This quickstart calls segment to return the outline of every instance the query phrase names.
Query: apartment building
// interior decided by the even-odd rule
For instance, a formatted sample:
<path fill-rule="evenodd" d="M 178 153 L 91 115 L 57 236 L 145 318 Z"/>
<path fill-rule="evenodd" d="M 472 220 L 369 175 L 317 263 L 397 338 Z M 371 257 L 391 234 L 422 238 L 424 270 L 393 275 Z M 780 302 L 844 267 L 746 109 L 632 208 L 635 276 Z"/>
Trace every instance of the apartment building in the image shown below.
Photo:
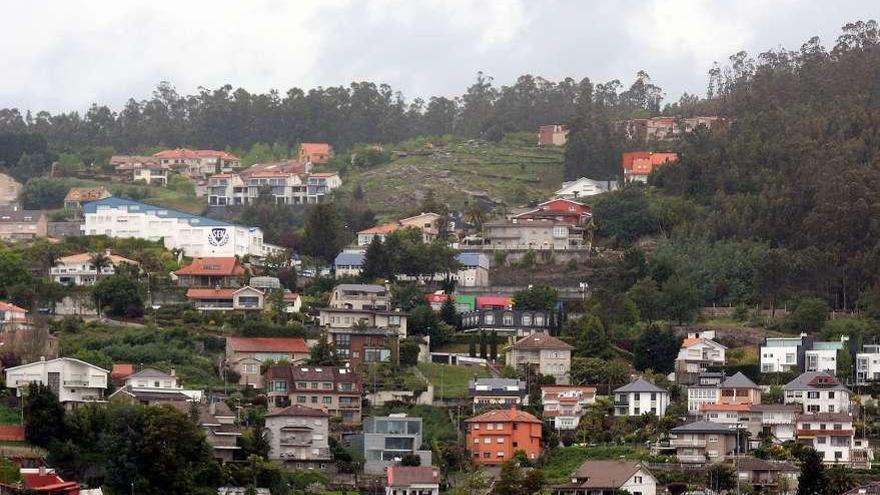
<path fill-rule="evenodd" d="M 321 410 L 333 416 L 340 417 L 345 425 L 361 424 L 361 398 L 363 391 L 360 376 L 347 367 L 313 367 L 294 365 L 283 366 L 270 366 L 263 375 L 263 382 L 266 386 L 267 394 L 271 411 L 291 405 L 298 405 Z"/>
<path fill-rule="evenodd" d="M 407 454 L 414 454 L 420 458 L 422 466 L 430 466 L 432 461 L 431 451 L 423 448 L 423 422 L 421 417 L 408 417 L 404 414 L 393 414 L 389 416 L 364 417 L 362 436 L 357 437 L 355 441 L 364 457 L 364 472 L 368 474 L 383 474 L 388 467 L 401 461 Z"/>
<path fill-rule="evenodd" d="M 472 400 L 474 412 L 490 409 L 505 409 L 518 408 L 528 404 L 528 391 L 525 382 L 517 379 L 499 378 L 477 378 L 469 381 L 468 388 L 468 395 Z"/>
<path fill-rule="evenodd" d="M 160 164 L 190 177 L 197 178 L 203 178 L 221 172 L 231 171 L 241 166 L 240 158 L 224 151 L 208 150 L 196 150 L 185 148 L 176 149 L 164 150 L 153 155 L 158 160 Z"/>
<path fill-rule="evenodd" d="M 501 409 L 488 411 L 465 421 L 467 429 L 466 444 L 472 460 L 475 464 L 491 466 L 500 464 L 513 458 L 516 451 L 522 450 L 529 459 L 537 459 L 541 453 L 542 422 L 534 416 L 524 411 L 512 409 Z"/>
<path fill-rule="evenodd" d="M 513 221 L 494 221 L 483 224 L 483 240 L 482 249 L 495 250 L 561 250 L 584 249 L 583 229 L 566 223 L 549 220 Z"/>
<path fill-rule="evenodd" d="M 295 404 L 288 407 L 265 414 L 265 431 L 270 448 L 268 458 L 273 461 L 280 462 L 283 467 L 290 469 L 327 469 L 333 464 L 329 444 L 330 430 L 328 413 L 318 409 Z"/>
<path fill-rule="evenodd" d="M 784 393 L 784 403 L 789 404 L 802 404 L 804 413 L 817 413 L 821 412 L 838 413 L 849 413 L 851 409 L 851 391 L 833 376 L 824 372 L 805 372 L 788 383 L 783 387 Z"/>
<path fill-rule="evenodd" d="M 32 383 L 38 383 L 48 386 L 58 397 L 59 401 L 69 408 L 74 407 L 79 403 L 104 401 L 104 393 L 107 388 L 109 371 L 81 360 L 67 357 L 48 360 L 44 358 L 39 361 L 8 368 L 4 370 L 6 387 L 15 389 L 18 397 L 22 396 L 27 386 Z"/>
<path fill-rule="evenodd" d="M 640 377 L 629 384 L 614 390 L 614 416 L 640 416 L 646 412 L 659 417 L 664 416 L 669 402 L 669 395 L 667 391 Z"/>
<path fill-rule="evenodd" d="M 551 421 L 554 428 L 559 431 L 568 430 L 576 430 L 581 418 L 585 415 L 590 404 L 596 403 L 596 389 L 592 387 L 564 386 L 542 386 L 541 391 L 543 410 L 542 418 L 546 421 Z"/>
<path fill-rule="evenodd" d="M 334 172 L 320 172 L 310 174 L 306 180 L 306 187 L 305 204 L 317 204 L 326 200 L 334 190 L 341 186 L 342 182 L 338 174 Z"/>

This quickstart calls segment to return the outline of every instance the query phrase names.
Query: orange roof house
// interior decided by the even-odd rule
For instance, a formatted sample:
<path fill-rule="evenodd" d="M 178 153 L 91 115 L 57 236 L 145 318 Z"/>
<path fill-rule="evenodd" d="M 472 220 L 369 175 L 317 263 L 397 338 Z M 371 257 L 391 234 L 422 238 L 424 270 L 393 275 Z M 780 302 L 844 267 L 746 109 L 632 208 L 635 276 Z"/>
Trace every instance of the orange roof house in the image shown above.
<path fill-rule="evenodd" d="M 81 207 L 82 203 L 106 198 L 111 196 L 111 193 L 103 186 L 97 187 L 71 187 L 64 200 L 64 207 L 68 209 L 77 209 Z"/>
<path fill-rule="evenodd" d="M 646 182 L 649 175 L 656 169 L 669 162 L 677 161 L 678 157 L 677 153 L 667 152 L 637 151 L 633 152 L 624 152 L 622 158 L 622 165 L 624 173 L 624 179 L 629 182 L 633 181 Z"/>
<path fill-rule="evenodd" d="M 302 162 L 309 162 L 315 164 L 326 164 L 333 156 L 333 147 L 326 143 L 301 143 L 298 160 Z"/>
<path fill-rule="evenodd" d="M 529 459 L 535 459 L 541 454 L 542 422 L 534 416 L 524 411 L 513 409 L 507 410 L 492 410 L 465 421 L 467 425 L 467 448 L 474 463 L 485 465 L 497 465 L 513 458 L 514 454 L 517 450 L 523 450 Z"/>
<path fill-rule="evenodd" d="M 202 258 L 195 258 L 192 263 L 176 271 L 178 286 L 185 287 L 201 287 L 222 288 L 239 287 L 243 284 L 246 271 L 237 257 L 206 257 Z"/>
<path fill-rule="evenodd" d="M 310 351 L 304 339 L 300 338 L 264 338 L 228 337 L 226 343 L 226 363 L 239 374 L 239 385 L 262 387 L 263 383 L 261 372 L 261 365 L 266 361 L 286 361 L 292 364 L 299 364 L 304 363 L 310 358 Z"/>
<path fill-rule="evenodd" d="M 115 382 L 120 382 L 124 381 L 127 377 L 135 373 L 135 368 L 133 364 L 123 363 L 116 363 L 118 364 L 113 364 L 111 372 L 111 379 Z"/>

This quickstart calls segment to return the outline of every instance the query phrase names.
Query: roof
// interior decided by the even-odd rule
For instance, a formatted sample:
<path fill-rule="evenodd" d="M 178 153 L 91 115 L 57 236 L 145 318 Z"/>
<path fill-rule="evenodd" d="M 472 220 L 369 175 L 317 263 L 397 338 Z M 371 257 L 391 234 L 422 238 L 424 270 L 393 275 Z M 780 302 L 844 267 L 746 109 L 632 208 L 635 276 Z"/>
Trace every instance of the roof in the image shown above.
<path fill-rule="evenodd" d="M 473 388 L 477 386 L 488 386 L 491 390 L 504 389 L 508 387 L 515 387 L 524 390 L 526 385 L 524 381 L 514 378 L 477 378 L 475 379 L 469 380 L 469 388 Z"/>
<path fill-rule="evenodd" d="M 743 412 L 747 412 L 751 411 L 751 404 L 735 404 L 713 403 L 705 403 L 701 405 L 700 410 L 705 412 L 714 411 L 724 411 Z"/>
<path fill-rule="evenodd" d="M 246 337 L 228 337 L 227 339 L 230 347 L 236 352 L 271 352 L 308 353 L 309 350 L 304 339 L 300 338 L 284 338 L 256 337 L 252 338 Z"/>
<path fill-rule="evenodd" d="M 239 158 L 231 154 L 224 151 L 208 150 L 194 150 L 186 148 L 178 148 L 174 149 L 164 150 L 154 154 L 153 156 L 157 158 L 182 158 L 186 159 L 205 158 L 217 157 L 226 160 L 239 160 Z"/>
<path fill-rule="evenodd" d="M 0 301 L 0 311 L 4 311 L 21 313 L 25 313 L 28 311 L 11 303 L 9 303 L 4 301 Z"/>
<path fill-rule="evenodd" d="M 25 210 L 18 208 L 7 207 L 3 208 L 0 208 L 0 223 L 35 223 L 45 214 L 44 210 Z"/>
<path fill-rule="evenodd" d="M 824 372 L 805 372 L 786 384 L 783 389 L 787 391 L 792 390 L 812 390 L 816 389 L 833 390 L 843 390 L 848 392 L 849 389 L 843 385 L 833 376 Z"/>
<path fill-rule="evenodd" d="M 512 298 L 505 296 L 477 296 L 475 300 L 476 305 L 480 306 L 484 305 L 501 306 L 508 307 L 512 305 Z"/>
<path fill-rule="evenodd" d="M 390 234 L 403 227 L 396 222 L 392 222 L 372 227 L 359 231 L 358 234 Z"/>
<path fill-rule="evenodd" d="M 166 379 L 171 378 L 177 379 L 175 376 L 161 371 L 154 368 L 145 368 L 141 370 L 128 376 L 127 378 L 162 378 Z"/>
<path fill-rule="evenodd" d="M 753 457 L 741 457 L 737 460 L 738 464 L 738 468 L 740 472 L 747 471 L 798 471 L 797 467 L 786 462 L 777 462 L 760 459 Z"/>
<path fill-rule="evenodd" d="M 256 164 L 240 172 L 239 175 L 244 178 L 254 175 L 261 175 L 265 173 L 292 174 L 299 175 L 307 172 L 305 163 L 293 159 L 285 161 L 262 164 Z"/>
<path fill-rule="evenodd" d="M 360 383 L 360 376 L 350 369 L 343 367 L 324 367 L 320 366 L 314 367 L 291 365 L 278 365 L 269 367 L 264 376 L 265 379 L 286 379 L 295 387 L 296 381 L 323 381 L 344 383 Z M 359 391 L 355 388 L 354 392 Z"/>
<path fill-rule="evenodd" d="M 189 288 L 186 293 L 186 297 L 189 299 L 232 299 L 236 289 L 230 288 Z"/>
<path fill-rule="evenodd" d="M 593 489 L 618 489 L 632 477 L 637 472 L 641 469 L 647 470 L 640 461 L 624 460 L 589 460 L 581 464 L 571 477 L 585 480 L 579 483 L 574 483 L 579 487 Z"/>
<path fill-rule="evenodd" d="M 798 412 L 802 410 L 802 405 L 798 404 L 754 404 L 750 406 L 752 411 L 761 412 Z"/>
<path fill-rule="evenodd" d="M 807 413 L 799 415 L 797 419 L 798 422 L 853 422 L 853 417 L 849 413 L 835 412 L 821 412 L 819 413 Z"/>
<path fill-rule="evenodd" d="M 439 472 L 438 468 L 431 466 L 404 466 L 391 464 L 387 470 L 387 485 L 390 487 L 407 487 L 414 484 L 424 485 L 425 484 L 439 484 Z"/>
<path fill-rule="evenodd" d="M 384 286 L 380 285 L 370 284 L 339 284 L 334 288 L 343 291 L 357 292 L 378 293 L 383 293 L 388 291 Z"/>
<path fill-rule="evenodd" d="M 0 441 L 5 442 L 25 442 L 25 434 L 24 427 L 20 425 L 0 425 Z"/>
<path fill-rule="evenodd" d="M 666 390 L 657 386 L 641 377 L 632 382 L 613 391 L 615 393 L 644 392 L 659 392 L 666 393 Z"/>
<path fill-rule="evenodd" d="M 312 154 L 312 153 L 323 154 L 329 154 L 332 150 L 331 146 L 327 143 L 301 143 L 300 147 L 301 153 Z"/>
<path fill-rule="evenodd" d="M 511 348 L 519 350 L 540 349 L 553 349 L 570 350 L 574 347 L 559 339 L 548 334 L 538 332 L 522 338 L 512 345 Z"/>
<path fill-rule="evenodd" d="M 191 398 L 187 395 L 178 391 L 169 391 L 153 389 L 125 387 L 118 390 L 112 394 L 123 393 L 131 396 L 139 401 L 148 402 L 190 402 Z"/>
<path fill-rule="evenodd" d="M 726 433 L 735 434 L 737 425 L 733 424 L 718 423 L 702 420 L 673 428 L 669 431 L 673 433 Z"/>
<path fill-rule="evenodd" d="M 289 289 L 285 289 L 283 293 L 283 301 L 288 302 L 293 302 L 295 301 L 299 298 L 299 294 L 295 292 L 290 291 Z"/>
<path fill-rule="evenodd" d="M 456 258 L 459 263 L 465 267 L 480 267 L 489 270 L 489 259 L 487 255 L 483 253 L 468 252 L 457 253 Z"/>
<path fill-rule="evenodd" d="M 56 260 L 56 264 L 77 264 L 90 262 L 96 254 L 105 254 L 113 265 L 117 265 L 123 263 L 138 265 L 137 261 L 113 254 L 106 255 L 105 253 L 80 253 L 72 255 L 61 257 Z"/>
<path fill-rule="evenodd" d="M 208 275 L 231 276 L 245 275 L 245 270 L 236 257 L 205 257 L 203 258 L 195 258 L 192 263 L 176 271 L 175 275 Z"/>
<path fill-rule="evenodd" d="M 334 263 L 335 266 L 362 266 L 364 262 L 366 252 L 363 250 L 345 250 L 336 256 Z"/>
<path fill-rule="evenodd" d="M 46 363 L 49 363 L 61 360 L 66 361 L 73 362 L 88 366 L 95 369 L 109 374 L 109 371 L 100 367 L 84 361 L 75 358 L 69 357 L 60 357 L 52 359 L 48 360 L 45 360 Z M 8 372 L 14 370 L 23 369 L 27 367 L 41 364 L 43 362 L 42 360 L 38 360 L 33 362 L 13 367 L 7 368 L 3 371 Z"/>
<path fill-rule="evenodd" d="M 120 380 L 125 378 L 129 376 L 134 373 L 135 369 L 134 364 L 123 363 L 113 364 L 111 374 L 112 379 L 116 380 Z"/>
<path fill-rule="evenodd" d="M 756 389 L 760 388 L 752 381 L 741 372 L 737 372 L 736 374 L 728 378 L 721 383 L 718 387 L 725 388 L 741 388 Z"/>
<path fill-rule="evenodd" d="M 66 482 L 51 469 L 47 470 L 42 473 L 34 469 L 22 469 L 21 474 L 22 480 L 25 487 L 30 490 L 41 492 L 63 493 L 55 490 L 70 490 L 79 487 L 78 483 L 72 481 Z"/>
<path fill-rule="evenodd" d="M 104 198 L 110 196 L 109 190 L 102 186 L 96 187 L 71 187 L 65 197 L 65 201 L 89 201 Z"/>
<path fill-rule="evenodd" d="M 219 226 L 234 227 L 234 224 L 224 221 L 201 216 L 194 215 L 183 211 L 149 204 L 137 201 L 112 196 L 105 198 L 88 202 L 83 205 L 83 212 L 86 214 L 93 214 L 97 212 L 98 207 L 105 207 L 113 209 L 126 208 L 130 212 L 150 214 L 162 218 L 175 218 L 186 222 L 191 225 L 198 226 Z"/>
<path fill-rule="evenodd" d="M 467 423 L 492 422 L 505 422 L 528 423 L 534 423 L 541 424 L 541 421 L 531 414 L 524 411 L 513 409 L 500 409 L 498 410 L 491 410 L 465 421 Z"/>
<path fill-rule="evenodd" d="M 295 404 L 286 408 L 266 414 L 265 417 L 280 417 L 284 416 L 289 417 L 330 417 L 327 413 L 323 411 Z"/>
<path fill-rule="evenodd" d="M 682 344 L 682 348 L 688 348 L 694 345 L 701 343 L 705 343 L 722 348 L 723 349 L 727 349 L 727 347 L 711 339 L 698 337 L 696 338 L 684 338 Z"/>

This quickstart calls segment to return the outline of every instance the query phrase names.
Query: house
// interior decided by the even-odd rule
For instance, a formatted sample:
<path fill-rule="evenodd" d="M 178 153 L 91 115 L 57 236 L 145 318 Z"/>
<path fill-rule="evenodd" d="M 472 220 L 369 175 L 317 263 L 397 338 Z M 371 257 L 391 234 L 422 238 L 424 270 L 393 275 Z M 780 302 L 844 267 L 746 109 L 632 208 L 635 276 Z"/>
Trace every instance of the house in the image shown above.
<path fill-rule="evenodd" d="M 570 476 L 570 482 L 552 487 L 551 492 L 555 495 L 613 495 L 622 491 L 627 492 L 631 495 L 657 495 L 657 479 L 641 461 L 631 461 L 630 460 L 589 460 L 580 465 L 576 471 Z"/>
<path fill-rule="evenodd" d="M 184 148 L 169 150 L 164 150 L 153 155 L 154 158 L 158 159 L 160 164 L 190 177 L 201 178 L 225 171 L 230 171 L 241 166 L 240 158 L 224 151 L 208 150 L 195 150 Z"/>
<path fill-rule="evenodd" d="M 302 306 L 302 299 L 298 293 L 293 292 L 288 289 L 284 289 L 282 297 L 282 301 L 284 306 L 284 312 L 289 314 L 296 313 L 300 313 Z"/>
<path fill-rule="evenodd" d="M 528 404 L 528 390 L 525 382 L 517 379 L 501 378 L 477 378 L 469 381 L 468 386 L 468 395 L 472 400 L 474 412 L 487 409 L 496 409 L 501 408 L 506 409 L 517 408 Z"/>
<path fill-rule="evenodd" d="M 191 397 L 179 390 L 169 390 L 146 388 L 137 388 L 127 385 L 118 389 L 107 398 L 112 403 L 138 404 L 147 406 L 158 405 L 162 405 L 175 403 L 188 404 L 192 402 Z"/>
<path fill-rule="evenodd" d="M 144 164 L 143 166 L 132 169 L 132 180 L 135 182 L 142 182 L 149 185 L 168 186 L 169 168 L 170 167 L 156 163 L 151 163 L 149 164 Z"/>
<path fill-rule="evenodd" d="M 334 288 L 329 301 L 329 307 L 337 309 L 380 310 L 388 310 L 391 306 L 391 295 L 387 288 L 381 285 L 363 284 L 339 284 Z"/>
<path fill-rule="evenodd" d="M 522 450 L 528 459 L 537 459 L 541 454 L 542 422 L 534 416 L 526 412 L 514 409 L 500 409 L 488 411 L 465 421 L 467 430 L 466 441 L 466 447 L 474 464 L 490 466 L 497 465 L 514 458 L 516 451 Z"/>
<path fill-rule="evenodd" d="M 146 389 L 155 389 L 178 390 L 183 389 L 179 385 L 175 370 L 173 368 L 169 374 L 153 368 L 145 368 L 127 376 L 124 382 L 125 386 Z"/>
<path fill-rule="evenodd" d="M 344 425 L 361 424 L 361 398 L 363 391 L 360 376 L 349 368 L 341 367 L 312 367 L 297 365 L 274 365 L 269 367 L 262 376 L 266 387 L 270 411 L 286 407 L 293 404 L 319 409 L 333 416 L 341 417 Z"/>
<path fill-rule="evenodd" d="M 646 119 L 634 119 L 615 122 L 617 128 L 621 131 L 630 139 L 642 142 L 655 141 L 667 141 L 675 139 L 684 134 L 693 132 L 701 126 L 712 129 L 727 122 L 721 117 L 715 116 L 676 117 L 668 116 L 659 116 Z"/>
<path fill-rule="evenodd" d="M 299 162 L 314 164 L 326 164 L 332 159 L 334 154 L 332 146 L 326 143 L 301 143 L 299 149 L 298 157 L 297 158 Z"/>
<path fill-rule="evenodd" d="M 386 488 L 385 495 L 440 495 L 440 473 L 438 468 L 433 466 L 404 466 L 391 464 L 388 468 L 387 473 Z"/>
<path fill-rule="evenodd" d="M 317 204 L 322 202 L 336 189 L 342 185 L 342 181 L 338 174 L 334 172 L 321 172 L 308 175 L 306 182 L 306 193 L 304 202 L 308 204 Z"/>
<path fill-rule="evenodd" d="M 355 277 L 360 275 L 364 262 L 366 251 L 362 249 L 345 249 L 334 258 L 333 266 L 336 277 L 350 276 Z"/>
<path fill-rule="evenodd" d="M 688 338 L 684 339 L 675 362 L 675 372 L 676 382 L 680 384 L 691 384 L 701 372 L 705 371 L 711 366 L 723 366 L 726 362 L 726 347 L 714 340 L 714 332 L 710 332 L 706 335 L 694 333 L 690 333 Z"/>
<path fill-rule="evenodd" d="M 795 429 L 797 417 L 802 411 L 800 404 L 754 404 L 749 407 L 753 415 L 760 415 L 753 418 L 749 428 L 753 438 L 757 438 L 761 434 L 769 437 L 778 442 L 790 441 L 795 439 Z M 758 421 L 759 429 L 757 430 L 751 425 Z"/>
<path fill-rule="evenodd" d="M 111 196 L 110 192 L 103 186 L 96 187 L 71 187 L 64 199 L 64 208 L 67 209 L 76 210 L 80 209 L 83 203 L 100 199 L 106 198 Z"/>
<path fill-rule="evenodd" d="M 553 124 L 551 125 L 541 125 L 538 129 L 538 137 L 537 146 L 564 146 L 567 141 L 569 130 L 567 126 L 559 124 Z"/>
<path fill-rule="evenodd" d="M 755 493 L 764 492 L 772 492 L 781 495 L 794 495 L 797 491 L 800 469 L 796 466 L 784 461 L 774 461 L 761 459 L 749 456 L 739 457 L 736 463 L 737 477 L 739 483 L 751 486 Z"/>
<path fill-rule="evenodd" d="M 395 349 L 400 339 L 406 337 L 405 327 L 389 325 L 388 320 L 393 318 L 400 319 L 399 313 L 377 312 L 366 312 L 356 316 L 358 322 L 366 322 L 366 325 L 354 325 L 346 327 L 330 326 L 326 328 L 326 338 L 332 343 L 340 357 L 356 369 L 362 364 L 390 362 Z M 327 312 L 350 311 L 348 310 L 331 310 L 321 309 L 322 319 L 327 317 Z M 330 319 L 347 318 L 349 316 L 329 316 Z M 405 322 L 405 315 L 401 321 Z M 350 310 L 357 313 L 358 310 Z"/>
<path fill-rule="evenodd" d="M 326 470 L 332 463 L 329 442 L 330 433 L 328 413 L 318 409 L 295 404 L 288 407 L 265 414 L 265 431 L 270 448 L 268 459 L 282 463 L 283 467 L 290 469 L 313 469 Z"/>
<path fill-rule="evenodd" d="M 135 238 L 153 241 L 162 241 L 167 249 L 180 249 L 187 257 L 223 257 L 251 255 L 257 257 L 265 256 L 269 250 L 263 245 L 263 233 L 259 228 L 240 226 L 223 221 L 194 215 L 181 211 L 117 197 L 110 197 L 83 204 L 84 223 L 82 231 L 84 235 L 105 235 L 112 238 Z"/>
<path fill-rule="evenodd" d="M 824 342 L 820 341 L 814 342 L 810 348 L 805 351 L 805 363 L 804 371 L 811 372 L 818 371 L 836 375 L 837 371 L 837 358 L 840 351 L 849 352 L 848 342 L 849 336 L 841 336 L 839 341 L 833 342 Z"/>
<path fill-rule="evenodd" d="M 408 228 L 414 228 L 420 231 L 424 242 L 431 242 L 437 239 L 440 233 L 441 215 L 436 213 L 428 212 L 398 220 L 396 221 L 365 229 L 358 232 L 358 246 L 368 246 L 376 236 L 383 241 L 392 233 L 398 230 Z"/>
<path fill-rule="evenodd" d="M 113 383 L 120 386 L 124 384 L 127 377 L 135 373 L 135 365 L 128 363 L 114 363 L 112 367 L 110 376 Z"/>
<path fill-rule="evenodd" d="M 583 229 L 566 223 L 553 220 L 540 220 L 524 221 L 508 220 L 483 223 L 483 241 L 482 249 L 493 250 L 561 250 L 584 249 Z"/>
<path fill-rule="evenodd" d="M 237 289 L 229 288 L 218 289 L 200 288 L 189 288 L 186 293 L 186 297 L 193 305 L 195 309 L 206 312 L 211 311 L 230 311 L 234 310 L 249 311 L 259 311 L 263 309 L 265 300 L 265 293 L 248 285 Z"/>
<path fill-rule="evenodd" d="M 543 310 L 480 309 L 461 314 L 462 329 L 469 333 L 475 333 L 480 331 L 497 332 L 501 335 L 519 337 L 530 335 L 534 333 L 548 333 L 551 325 L 552 312 Z M 479 295 L 476 299 L 478 305 L 486 301 Z"/>
<path fill-rule="evenodd" d="M 30 383 L 40 383 L 49 387 L 58 397 L 59 401 L 69 408 L 85 402 L 102 402 L 104 398 L 104 392 L 107 388 L 109 371 L 81 360 L 66 357 L 47 360 L 43 359 L 39 361 L 4 369 L 6 387 L 16 389 L 16 396 L 21 397 Z"/>
<path fill-rule="evenodd" d="M 822 372 L 805 372 L 788 383 L 783 387 L 785 404 L 797 403 L 802 405 L 804 413 L 830 412 L 831 413 L 840 412 L 849 413 L 851 408 L 851 392 L 832 375 Z"/>
<path fill-rule="evenodd" d="M 211 398 L 206 402 L 169 402 L 162 405 L 176 409 L 190 417 L 196 415 L 198 426 L 205 435 L 208 443 L 211 447 L 213 457 L 223 463 L 244 460 L 237 455 L 241 450 L 238 439 L 242 436 L 243 428 L 236 423 L 236 414 L 222 401 Z"/>
<path fill-rule="evenodd" d="M 813 339 L 805 334 L 795 337 L 766 337 L 760 349 L 760 364 L 762 373 L 774 372 L 803 371 L 805 362 L 805 355 L 806 349 L 812 347 Z"/>
<path fill-rule="evenodd" d="M 239 385 L 262 388 L 261 366 L 265 363 L 276 362 L 286 362 L 295 365 L 306 362 L 309 358 L 309 350 L 304 339 L 300 338 L 260 337 L 226 337 L 226 365 L 239 374 Z"/>
<path fill-rule="evenodd" d="M 518 223 L 542 220 L 567 224 L 574 227 L 578 226 L 582 226 L 588 223 L 592 217 L 591 207 L 575 201 L 567 199 L 554 199 L 538 204 L 536 208 L 513 215 L 509 219 Z"/>
<path fill-rule="evenodd" d="M 98 255 L 94 253 L 82 253 L 58 258 L 49 273 L 53 281 L 64 285 L 87 286 L 93 285 L 99 277 L 108 277 L 115 274 L 117 265 L 126 264 L 135 267 L 139 266 L 138 262 L 121 256 L 112 254 L 111 250 L 106 250 L 103 254 L 107 261 L 107 265 L 102 267 L 99 274 L 97 269 L 93 262 Z"/>
<path fill-rule="evenodd" d="M 245 283 L 246 271 L 236 256 L 227 257 L 206 257 L 193 259 L 192 263 L 174 272 L 177 279 L 177 285 L 181 287 L 224 288 L 239 288 Z"/>
<path fill-rule="evenodd" d="M 698 421 L 670 429 L 670 446 L 675 449 L 675 456 L 680 463 L 703 464 L 723 461 L 739 453 L 746 451 L 745 435 L 741 426 L 737 424 L 727 424 L 704 421 Z"/>
<path fill-rule="evenodd" d="M 797 442 L 811 447 L 817 451 L 825 464 L 839 464 L 870 469 L 870 465 L 873 460 L 873 453 L 864 440 L 856 441 L 853 425 L 853 417 L 848 413 L 838 412 L 804 413 L 797 418 L 796 436 Z"/>
<path fill-rule="evenodd" d="M 0 207 L 0 240 L 7 241 L 26 241 L 38 238 L 45 238 L 47 235 L 48 221 L 44 210 L 23 210 L 15 206 L 12 207 Z"/>
<path fill-rule="evenodd" d="M 667 391 L 640 377 L 634 381 L 613 391 L 614 397 L 614 416 L 640 416 L 646 412 L 659 417 L 664 416 L 669 402 L 669 395 Z"/>
<path fill-rule="evenodd" d="M 569 375 L 571 364 L 571 352 L 574 347 L 563 341 L 546 333 L 534 333 L 520 339 L 510 346 L 506 355 L 506 364 L 516 369 L 531 368 L 541 375 L 554 377 L 557 384 L 564 385 L 569 383 Z"/>
<path fill-rule="evenodd" d="M 160 165 L 159 160 L 151 156 L 125 155 L 112 155 L 108 164 L 114 167 L 117 176 L 121 179 L 130 179 L 133 171 L 148 165 Z"/>
<path fill-rule="evenodd" d="M 440 311 L 444 303 L 448 299 L 452 299 L 458 313 L 470 312 L 475 309 L 476 296 L 460 294 L 451 295 L 446 294 L 441 291 L 438 291 L 434 293 L 426 294 L 425 299 L 434 311 Z"/>
<path fill-rule="evenodd" d="M 564 386 L 541 386 L 541 394 L 543 409 L 542 417 L 546 421 L 551 420 L 555 430 L 575 430 L 579 424 L 580 420 L 586 413 L 589 405 L 596 402 L 596 389 L 592 387 Z"/>
<path fill-rule="evenodd" d="M 855 380 L 857 385 L 866 385 L 872 382 L 880 380 L 880 345 L 872 344 L 865 344 L 861 352 L 856 353 L 855 367 L 856 369 Z"/>
<path fill-rule="evenodd" d="M 737 373 L 721 382 L 718 387 L 719 392 L 717 403 L 722 404 L 744 404 L 748 405 L 761 403 L 761 388 L 752 381 L 741 372 Z"/>
<path fill-rule="evenodd" d="M 465 288 L 482 287 L 489 286 L 489 272 L 490 264 L 488 256 L 484 253 L 468 252 L 461 252 L 456 255 L 456 259 L 461 265 L 461 269 L 454 273 L 450 274 L 450 278 L 455 281 L 456 286 Z"/>
<path fill-rule="evenodd" d="M 393 414 L 389 416 L 382 416 L 368 417 L 364 419 L 362 435 L 357 437 L 355 442 L 364 459 L 364 473 L 369 474 L 383 474 L 388 467 L 400 462 L 405 455 L 413 454 L 419 457 L 423 466 L 430 466 L 432 461 L 431 451 L 423 448 L 423 420 L 419 417 L 408 417 L 404 414 Z"/>
<path fill-rule="evenodd" d="M 655 170 L 669 162 L 674 162 L 678 160 L 678 154 L 669 152 L 635 151 L 631 152 L 624 152 L 622 156 L 622 165 L 624 178 L 625 182 L 647 182 L 648 176 Z"/>
<path fill-rule="evenodd" d="M 0 301 L 0 331 L 6 331 L 15 330 L 17 327 L 27 325 L 27 310 L 26 310 L 15 305 L 4 301 Z"/>
<path fill-rule="evenodd" d="M 66 481 L 56 473 L 54 469 L 43 466 L 35 468 L 20 468 L 21 486 L 25 489 L 24 493 L 34 493 L 54 495 L 79 495 L 81 491 L 79 484 L 75 481 Z M 21 493 L 19 492 L 8 492 L 11 493 Z"/>
<path fill-rule="evenodd" d="M 727 378 L 724 372 L 701 372 L 696 378 L 692 384 L 687 386 L 688 410 L 689 414 L 702 414 L 701 410 L 702 404 L 715 404 L 718 400 L 718 386 Z"/>
<path fill-rule="evenodd" d="M 567 181 L 562 183 L 560 188 L 554 194 L 554 198 L 559 199 L 577 200 L 579 198 L 591 197 L 599 194 L 617 189 L 617 177 L 610 177 L 605 180 L 597 180 L 585 177 L 580 178 L 572 181 Z"/>
<path fill-rule="evenodd" d="M 513 301 L 512 297 L 500 296 L 477 296 L 475 300 L 476 309 L 479 310 L 494 309 L 498 309 L 502 310 L 507 309 L 512 309 L 513 305 Z"/>

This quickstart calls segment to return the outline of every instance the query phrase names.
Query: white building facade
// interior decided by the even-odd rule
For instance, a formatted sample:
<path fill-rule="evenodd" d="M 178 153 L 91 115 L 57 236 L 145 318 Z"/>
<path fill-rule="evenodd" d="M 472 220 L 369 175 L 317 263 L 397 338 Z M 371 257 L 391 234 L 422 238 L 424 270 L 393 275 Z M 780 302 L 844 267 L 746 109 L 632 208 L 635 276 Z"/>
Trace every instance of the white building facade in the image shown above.
<path fill-rule="evenodd" d="M 637 380 L 613 391 L 614 397 L 614 416 L 640 416 L 646 412 L 659 417 L 664 416 L 669 403 L 669 395 L 667 391 L 639 377 Z"/>
<path fill-rule="evenodd" d="M 764 343 L 760 348 L 760 364 L 762 373 L 773 372 L 798 371 L 798 354 L 806 336 L 803 333 L 800 337 L 766 338 Z"/>
<path fill-rule="evenodd" d="M 6 387 L 15 388 L 17 394 L 20 398 L 30 383 L 38 383 L 48 386 L 58 397 L 59 401 L 64 404 L 103 401 L 108 382 L 109 371 L 78 359 L 63 357 L 50 360 L 43 359 L 39 361 L 5 369 Z"/>
<path fill-rule="evenodd" d="M 822 372 L 805 372 L 784 386 L 784 404 L 802 404 L 804 413 L 818 413 L 822 412 L 835 413 L 841 412 L 848 413 L 851 409 L 851 392 L 832 375 Z"/>
<path fill-rule="evenodd" d="M 82 229 L 83 235 L 105 235 L 112 238 L 136 238 L 154 241 L 162 240 L 167 249 L 181 249 L 188 257 L 256 256 L 264 256 L 269 248 L 263 245 L 263 234 L 260 228 L 241 226 L 222 221 L 190 214 L 181 211 L 115 197 L 110 197 L 87 203 L 83 206 L 84 222 Z"/>

